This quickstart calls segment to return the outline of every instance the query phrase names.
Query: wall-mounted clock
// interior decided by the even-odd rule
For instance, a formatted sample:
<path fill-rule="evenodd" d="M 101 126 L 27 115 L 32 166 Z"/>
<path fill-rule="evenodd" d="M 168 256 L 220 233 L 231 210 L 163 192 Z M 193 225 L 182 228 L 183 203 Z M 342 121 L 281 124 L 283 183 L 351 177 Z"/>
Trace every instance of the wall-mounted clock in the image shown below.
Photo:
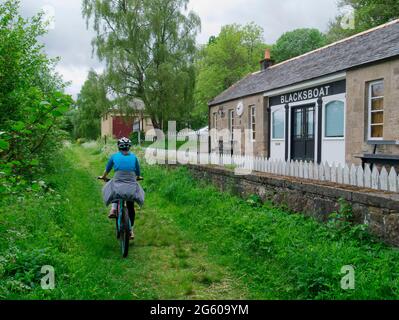
<path fill-rule="evenodd" d="M 236 111 L 237 114 L 240 118 L 243 115 L 244 111 L 244 105 L 242 101 L 240 101 L 237 106 Z"/>

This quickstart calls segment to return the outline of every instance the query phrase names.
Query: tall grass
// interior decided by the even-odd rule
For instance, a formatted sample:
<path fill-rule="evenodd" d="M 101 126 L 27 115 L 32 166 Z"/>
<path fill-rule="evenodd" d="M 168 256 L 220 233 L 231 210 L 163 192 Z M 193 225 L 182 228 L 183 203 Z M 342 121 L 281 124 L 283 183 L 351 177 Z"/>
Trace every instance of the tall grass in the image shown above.
<path fill-rule="evenodd" d="M 163 198 L 165 208 L 168 203 L 174 206 L 170 214 L 180 227 L 188 231 L 195 240 L 206 243 L 210 253 L 219 262 L 232 268 L 238 276 L 242 276 L 250 285 L 253 298 L 306 299 L 399 299 L 399 250 L 384 245 L 374 240 L 358 228 L 341 228 L 333 222 L 327 225 L 321 224 L 312 219 L 299 214 L 291 214 L 269 204 L 261 205 L 252 198 L 246 201 L 226 193 L 222 193 L 203 182 L 194 180 L 185 168 L 173 170 L 152 166 L 145 169 L 147 192 L 154 193 Z M 342 290 L 341 285 L 341 268 L 348 265 L 355 267 L 355 290 Z"/>
<path fill-rule="evenodd" d="M 128 260 L 121 259 L 112 224 L 106 218 L 106 210 L 101 201 L 101 185 L 93 178 L 101 173 L 112 147 L 104 154 L 104 145 L 89 144 L 84 147 L 69 146 L 57 159 L 52 170 L 43 178 L 45 182 L 39 190 L 11 195 L 0 199 L 0 299 L 110 299 L 197 298 L 304 299 L 397 299 L 399 295 L 399 251 L 375 240 L 359 228 L 352 228 L 342 222 L 341 217 L 350 213 L 347 207 L 335 214 L 330 224 L 322 224 L 298 214 L 292 214 L 269 204 L 262 205 L 255 196 L 244 200 L 227 193 L 221 193 L 209 184 L 193 179 L 185 168 L 173 169 L 147 165 L 142 161 L 142 169 L 147 200 L 144 210 L 138 214 L 137 238 Z M 44 265 L 54 266 L 56 273 L 56 288 L 52 291 L 45 291 L 40 287 L 41 269 Z M 343 290 L 340 283 L 343 276 L 341 268 L 351 264 L 355 269 L 355 290 Z"/>

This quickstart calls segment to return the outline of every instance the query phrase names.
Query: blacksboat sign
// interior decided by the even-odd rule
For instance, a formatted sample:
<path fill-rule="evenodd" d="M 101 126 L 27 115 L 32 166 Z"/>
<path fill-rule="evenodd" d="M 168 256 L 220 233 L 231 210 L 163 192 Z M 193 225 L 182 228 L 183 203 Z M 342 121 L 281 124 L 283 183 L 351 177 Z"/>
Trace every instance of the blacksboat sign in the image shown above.
<path fill-rule="evenodd" d="M 315 87 L 309 88 L 303 90 L 291 92 L 282 95 L 271 97 L 269 105 L 272 106 L 278 105 L 282 105 L 315 99 L 338 94 L 345 93 L 346 91 L 346 80 L 340 81 Z"/>

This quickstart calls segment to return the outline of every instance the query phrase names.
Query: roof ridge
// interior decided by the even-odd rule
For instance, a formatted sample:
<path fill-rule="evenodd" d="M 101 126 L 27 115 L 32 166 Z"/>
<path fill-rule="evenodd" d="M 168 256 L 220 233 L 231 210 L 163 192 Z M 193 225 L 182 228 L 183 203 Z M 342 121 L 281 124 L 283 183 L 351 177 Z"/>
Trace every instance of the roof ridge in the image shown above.
<path fill-rule="evenodd" d="M 370 29 L 364 31 L 351 36 L 332 43 L 320 48 L 311 51 L 301 55 L 282 62 L 271 66 L 267 69 L 271 69 L 282 65 L 292 61 L 297 60 L 301 58 L 312 54 L 323 50 L 337 45 L 339 44 L 353 39 L 364 35 L 375 31 L 389 26 L 394 24 L 399 23 L 399 18 L 394 20 L 386 23 Z"/>
<path fill-rule="evenodd" d="M 240 79 L 224 90 L 218 95 L 208 102 L 208 104 L 213 101 L 218 97 L 224 93 L 227 92 L 240 84 L 240 82 L 241 82 L 251 76 L 255 74 L 256 73 L 250 73 L 244 76 Z"/>

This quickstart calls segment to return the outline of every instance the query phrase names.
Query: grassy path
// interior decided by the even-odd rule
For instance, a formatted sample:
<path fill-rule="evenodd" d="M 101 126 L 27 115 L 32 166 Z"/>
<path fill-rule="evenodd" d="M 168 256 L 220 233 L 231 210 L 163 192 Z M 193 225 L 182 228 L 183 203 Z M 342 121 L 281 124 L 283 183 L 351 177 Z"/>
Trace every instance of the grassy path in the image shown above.
<path fill-rule="evenodd" d="M 27 224 L 17 244 L 19 248 L 31 247 L 33 251 L 32 256 L 14 256 L 9 259 L 20 260 L 21 266 L 17 263 L 17 270 L 36 255 L 36 249 L 46 247 L 53 249 L 33 263 L 37 271 L 41 262 L 55 265 L 57 288 L 51 292 L 45 292 L 32 284 L 33 290 L 24 290 L 25 280 L 18 278 L 18 273 L 25 270 L 16 271 L 14 284 L 0 281 L 0 294 L 5 298 L 49 298 L 72 299 L 238 299 L 246 297 L 245 285 L 231 275 L 226 269 L 212 262 L 207 255 L 207 248 L 203 244 L 191 241 L 163 211 L 163 215 L 159 214 L 156 196 L 149 194 L 145 208 L 138 212 L 136 229 L 137 237 L 131 248 L 129 258 L 121 259 L 119 246 L 114 234 L 114 224 L 107 219 L 107 209 L 103 206 L 101 196 L 101 183 L 93 179 L 103 171 L 104 158 L 80 147 L 73 147 L 65 152 L 66 159 L 53 175 L 52 182 L 60 191 L 59 199 L 47 203 L 43 199 L 40 203 L 30 198 L 25 205 L 30 208 L 25 212 L 30 216 L 39 215 L 38 219 L 33 222 L 22 216 L 11 222 L 16 229 L 18 224 Z M 55 222 L 50 228 L 58 229 L 59 240 L 54 238 L 54 231 L 41 225 L 40 210 L 43 219 L 52 219 L 54 215 L 59 215 Z M 60 206 L 59 210 L 52 209 L 53 204 Z M 58 257 L 48 263 L 49 257 Z M 37 236 L 40 231 L 43 237 Z M 37 279 L 33 274 L 32 281 Z"/>
<path fill-rule="evenodd" d="M 96 144 L 85 148 L 74 146 L 67 149 L 57 162 L 54 171 L 45 177 L 47 191 L 43 192 L 10 196 L 0 200 L 0 299 L 309 299 L 399 299 L 399 250 L 386 246 L 372 238 L 360 228 L 341 223 L 324 225 L 298 214 L 292 214 L 268 204 L 262 205 L 254 199 L 246 201 L 226 193 L 221 193 L 211 186 L 193 179 L 184 168 L 173 170 L 143 164 L 144 186 L 146 193 L 146 206 L 137 214 L 136 237 L 128 258 L 122 260 L 118 243 L 115 238 L 113 223 L 107 219 L 107 208 L 102 204 L 101 193 L 102 184 L 95 179 L 102 171 L 107 159 Z M 40 288 L 41 268 L 44 264 L 55 267 L 56 286 L 54 291 L 45 291 Z M 357 288 L 348 291 L 341 288 L 341 269 L 345 266 L 354 266 Z"/>

